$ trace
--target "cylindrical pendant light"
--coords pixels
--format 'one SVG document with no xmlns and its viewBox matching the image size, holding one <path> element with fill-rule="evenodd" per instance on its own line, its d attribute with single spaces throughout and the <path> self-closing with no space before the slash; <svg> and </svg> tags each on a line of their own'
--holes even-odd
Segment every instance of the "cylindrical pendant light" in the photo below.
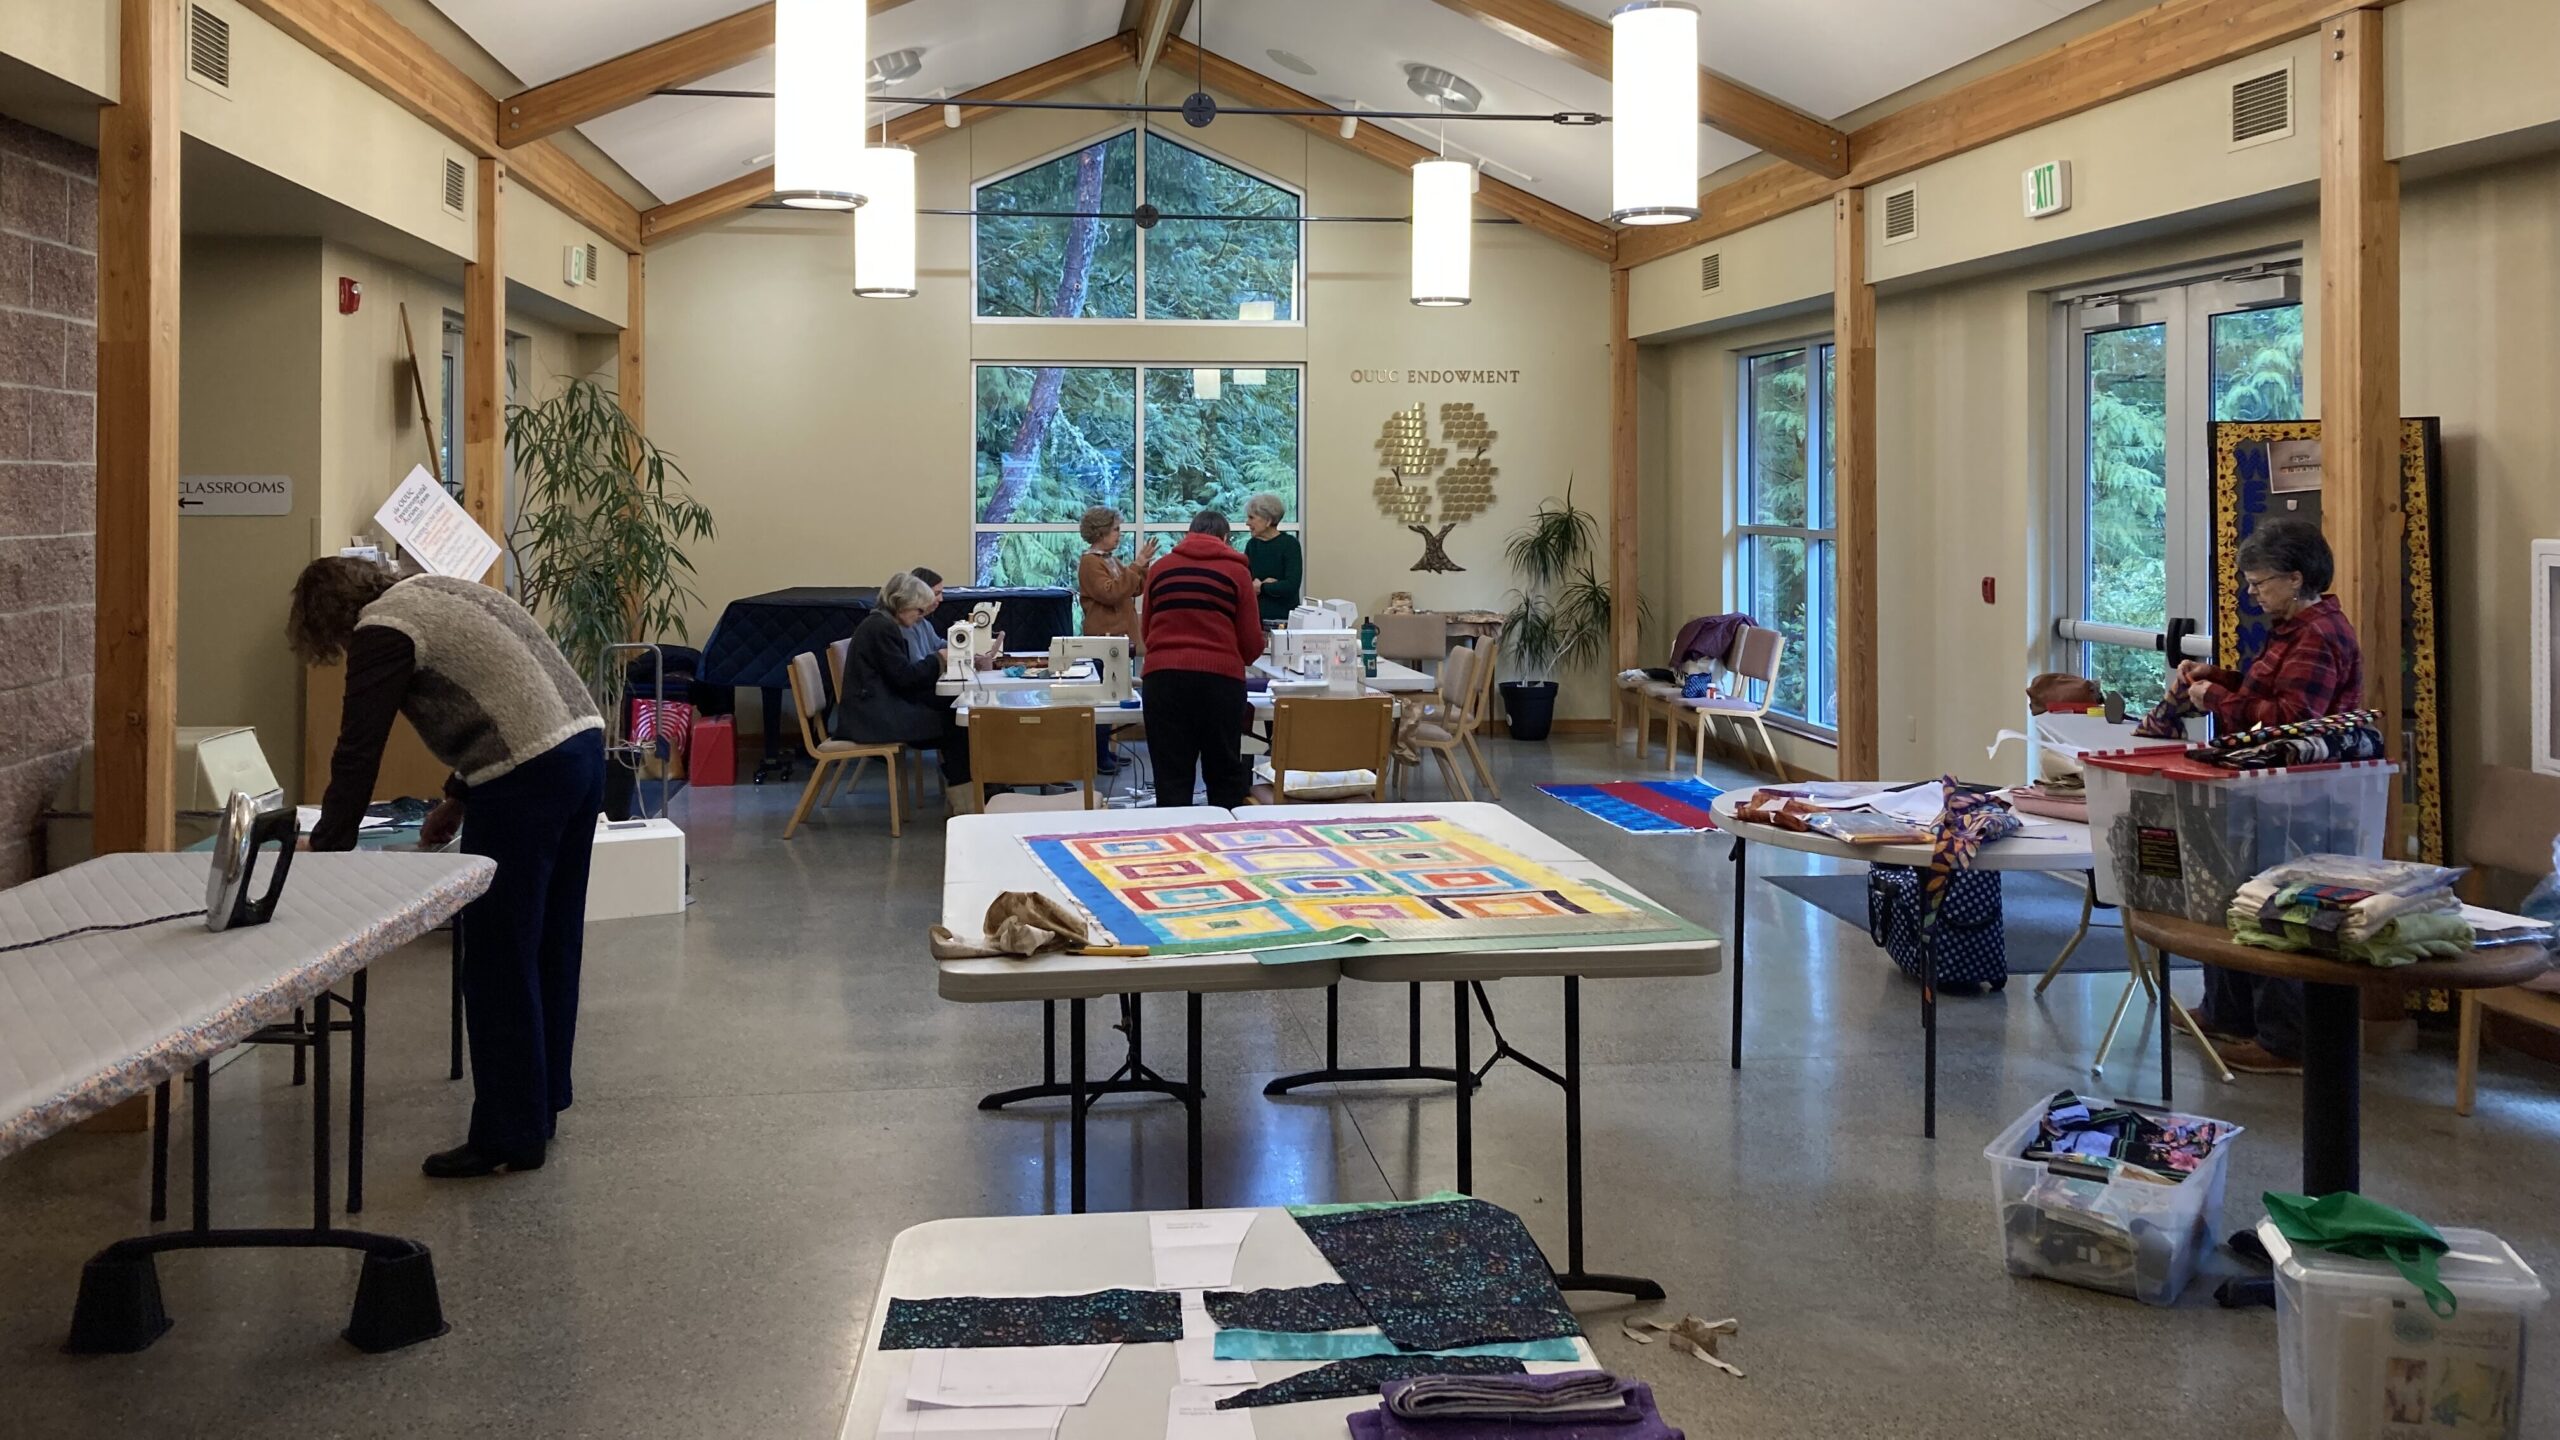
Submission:
<svg viewBox="0 0 2560 1440">
<path fill-rule="evenodd" d="M 1471 297 L 1471 254 L 1474 166 L 1464 161 L 1431 158 L 1413 165 L 1411 299 L 1416 306 L 1451 307 L 1467 305 Z"/>
<path fill-rule="evenodd" d="M 1613 196 L 1610 220 L 1630 225 L 1670 224 L 1698 218 L 1700 91 L 1699 13 L 1693 6 L 1674 0 L 1632 0 L 1612 13 L 1612 100 Z"/>
<path fill-rule="evenodd" d="M 867 60 L 867 0 L 778 0 L 775 16 L 775 190 L 784 204 L 805 208 L 848 210 L 863 204 L 861 152 L 867 91 L 862 77 Z"/>
<path fill-rule="evenodd" d="M 865 189 L 869 199 L 854 215 L 854 294 L 876 298 L 906 298 L 916 296 L 916 155 L 911 148 L 894 144 L 869 147 L 863 152 Z"/>
</svg>

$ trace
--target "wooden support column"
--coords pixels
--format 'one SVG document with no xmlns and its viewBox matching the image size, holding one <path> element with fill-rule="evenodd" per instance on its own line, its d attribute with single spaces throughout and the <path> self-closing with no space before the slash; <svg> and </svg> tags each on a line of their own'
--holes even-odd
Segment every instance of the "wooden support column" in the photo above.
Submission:
<svg viewBox="0 0 2560 1440">
<path fill-rule="evenodd" d="M 2403 760 L 2401 584 L 2404 565 L 2404 510 L 2400 463 L 2400 211 L 2398 166 L 2386 157 L 2384 130 L 2383 18 L 2379 10 L 2357 8 L 2338 16 L 2320 30 L 2323 138 L 2320 196 L 2322 523 L 2337 564 L 2332 588 L 2362 643 L 2365 705 L 2380 711 L 2389 755 Z M 2402 825 L 2397 805 L 2390 808 L 2389 853 L 2397 854 Z"/>
<path fill-rule="evenodd" d="M 1846 779 L 1877 779 L 1880 761 L 1877 504 L 1878 459 L 1875 292 L 1868 280 L 1865 192 L 1852 187 L 1835 196 L 1834 381 L 1834 438 L 1836 679 L 1838 777 Z"/>
<path fill-rule="evenodd" d="M 465 266 L 464 292 L 463 435 L 463 507 L 490 535 L 504 538 L 504 410 L 506 394 L 506 285 L 501 248 L 506 166 L 499 158 L 478 159 L 474 259 Z M 490 575 L 494 583 L 503 583 L 503 561 Z"/>
<path fill-rule="evenodd" d="M 620 405 L 635 427 L 646 434 L 645 276 L 645 252 L 635 251 L 628 253 L 627 320 L 619 338 L 616 387 Z"/>
<path fill-rule="evenodd" d="M 1630 335 L 1631 271 L 1611 271 L 1610 394 L 1611 438 L 1611 476 L 1609 520 L 1612 651 L 1614 669 L 1623 670 L 1639 664 L 1640 566 L 1638 543 L 1639 479 L 1637 347 Z"/>
<path fill-rule="evenodd" d="M 96 474 L 95 853 L 173 849 L 177 591 L 181 13 L 180 0 L 120 0 L 119 103 L 100 112 L 97 261 L 99 274 Z"/>
</svg>

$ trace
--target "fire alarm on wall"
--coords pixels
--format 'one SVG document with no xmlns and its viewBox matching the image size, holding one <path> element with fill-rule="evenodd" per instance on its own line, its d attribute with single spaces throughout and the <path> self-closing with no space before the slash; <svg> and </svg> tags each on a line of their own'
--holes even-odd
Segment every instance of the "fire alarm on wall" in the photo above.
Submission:
<svg viewBox="0 0 2560 1440">
<path fill-rule="evenodd" d="M 338 310 L 341 315 L 351 315 L 359 310 L 362 298 L 361 282 L 351 277 L 340 277 L 338 281 Z"/>
<path fill-rule="evenodd" d="M 1981 579 L 1981 596 L 1983 601 L 1988 604 L 1996 604 L 1996 578 L 1987 576 Z"/>
</svg>

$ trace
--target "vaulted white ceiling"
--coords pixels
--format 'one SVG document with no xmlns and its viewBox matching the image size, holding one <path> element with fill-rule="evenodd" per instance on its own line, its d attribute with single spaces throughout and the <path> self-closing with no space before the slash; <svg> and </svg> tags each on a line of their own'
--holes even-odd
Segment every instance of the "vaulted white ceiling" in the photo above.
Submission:
<svg viewBox="0 0 2560 1440">
<path fill-rule="evenodd" d="M 1455 71 L 1481 90 L 1486 112 L 1607 111 L 1608 82 L 1516 42 L 1431 0 L 1196 0 L 1186 36 L 1242 65 L 1345 108 L 1427 109 L 1405 85 L 1410 62 Z M 1700 0 L 1708 66 L 1822 118 L 1833 119 L 2048 24 L 2097 0 Z M 914 0 L 871 19 L 871 51 L 922 50 L 922 72 L 897 86 L 899 94 L 957 93 L 1108 37 L 1119 27 L 1122 0 Z M 436 0 L 445 13 L 528 85 L 539 84 L 745 8 L 735 0 Z M 693 194 L 770 162 L 771 104 L 757 100 L 655 97 L 580 127 L 587 136 L 663 200 Z M 1514 122 L 1460 122 L 1448 126 L 1449 151 L 1482 159 L 1491 174 L 1587 216 L 1607 213 L 1608 131 Z M 697 83 L 704 88 L 770 89 L 770 55 Z M 1715 170 L 1750 153 L 1747 145 L 1702 126 L 1701 171 Z M 1154 85 L 1157 100 L 1174 101 L 1188 86 L 1169 74 Z M 1437 143 L 1430 126 L 1385 122 L 1426 143 Z M 1567 0 L 1604 18 L 1618 0 Z"/>
</svg>

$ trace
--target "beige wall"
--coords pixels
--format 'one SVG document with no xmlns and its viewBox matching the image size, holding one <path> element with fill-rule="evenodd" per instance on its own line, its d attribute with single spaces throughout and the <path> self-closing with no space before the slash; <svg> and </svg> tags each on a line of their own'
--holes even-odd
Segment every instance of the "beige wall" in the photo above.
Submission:
<svg viewBox="0 0 2560 1440">
<path fill-rule="evenodd" d="M 184 252 L 182 281 L 181 470 L 190 475 L 286 475 L 294 484 L 291 515 L 187 518 L 180 521 L 178 724 L 252 726 L 289 797 L 298 794 L 303 705 L 300 669 L 284 654 L 282 636 L 292 578 L 315 552 L 322 493 L 322 311 L 315 297 L 321 277 L 321 247 L 317 241 L 226 241 L 193 243 Z"/>
<path fill-rule="evenodd" d="M 921 296 L 905 302 L 861 301 L 849 295 L 851 252 L 846 224 L 760 210 L 652 250 L 648 270 L 652 437 L 676 455 L 719 520 L 720 539 L 699 549 L 697 642 L 728 599 L 792 584 L 873 584 L 895 569 L 922 562 L 956 575 L 969 571 L 973 360 L 1268 362 L 1306 364 L 1304 474 L 1310 591 L 1375 606 L 1400 588 L 1428 607 L 1499 607 L 1509 586 L 1500 543 L 1537 503 L 1575 479 L 1578 504 L 1605 514 L 1608 467 L 1607 269 L 1515 226 L 1477 227 L 1474 305 L 1454 311 L 1420 311 L 1407 302 L 1408 233 L 1401 226 L 1308 226 L 1306 324 L 1289 327 L 1135 324 L 972 323 L 967 224 L 928 218 L 921 222 Z M 1422 542 L 1378 512 L 1371 494 L 1379 429 L 1394 408 L 1472 400 L 1496 427 L 1497 508 L 1457 529 L 1448 546 L 1465 573 L 1439 577 L 1410 571 Z M 1403 214 L 1409 202 L 1406 178 L 1283 122 L 1227 118 L 1200 140 L 1238 162 L 1305 190 L 1312 214 Z M 923 206 L 965 208 L 971 180 L 1043 156 L 1101 129 L 1094 117 L 1023 111 L 923 145 L 919 165 Z M 1356 369 L 1518 369 L 1517 385 L 1355 384 Z M 1604 714 L 1603 694 L 1585 682 L 1567 696 L 1568 714 Z M 1125 80 L 1094 91 L 1123 100 Z"/>
<path fill-rule="evenodd" d="M 112 0 L 0 0 L 0 52 L 101 98 L 112 99 L 116 92 L 116 7 Z"/>
</svg>

